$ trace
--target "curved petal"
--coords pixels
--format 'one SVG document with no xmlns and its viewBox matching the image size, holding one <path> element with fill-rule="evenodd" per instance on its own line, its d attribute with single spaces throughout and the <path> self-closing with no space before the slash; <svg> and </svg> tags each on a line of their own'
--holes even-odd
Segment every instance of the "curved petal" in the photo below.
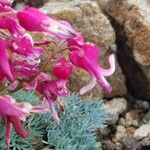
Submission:
<svg viewBox="0 0 150 150">
<path fill-rule="evenodd" d="M 113 54 L 112 53 L 109 57 L 109 61 L 110 67 L 108 69 L 104 69 L 101 67 L 99 67 L 99 71 L 100 71 L 102 75 L 107 76 L 108 76 L 112 75 L 115 71 L 115 55 Z"/>
<path fill-rule="evenodd" d="M 57 113 L 55 109 L 53 100 L 49 99 L 46 101 L 48 101 L 51 114 L 55 122 L 59 125 L 60 124 L 60 120 Z"/>
<path fill-rule="evenodd" d="M 82 95 L 94 88 L 94 87 L 96 84 L 96 78 L 93 76 L 90 82 L 85 86 L 80 89 L 80 95 Z"/>
<path fill-rule="evenodd" d="M 11 71 L 8 59 L 7 55 L 4 41 L 0 38 L 0 72 L 7 77 L 10 82 L 13 82 L 14 80 L 14 78 Z"/>
<path fill-rule="evenodd" d="M 6 144 L 9 144 L 10 142 L 11 135 L 12 125 L 10 121 L 9 121 L 7 117 L 5 119 L 5 140 Z"/>
<path fill-rule="evenodd" d="M 5 116 L 9 115 L 12 116 L 17 116 L 21 118 L 23 117 L 28 113 L 29 113 L 32 108 L 32 105 L 28 103 L 18 103 L 11 97 L 7 95 L 2 95 L 4 96 L 0 96 L 0 114 L 1 114 Z"/>
<path fill-rule="evenodd" d="M 25 131 L 22 124 L 20 119 L 17 117 L 13 116 L 9 116 L 8 119 L 12 124 L 14 128 L 18 135 L 22 137 L 22 138 L 26 138 L 29 134 L 29 133 Z"/>
<path fill-rule="evenodd" d="M 111 86 L 107 81 L 103 75 L 99 74 L 100 75 L 96 75 L 97 79 L 98 82 L 100 86 L 105 93 L 110 93 L 112 91 L 112 87 Z"/>
</svg>

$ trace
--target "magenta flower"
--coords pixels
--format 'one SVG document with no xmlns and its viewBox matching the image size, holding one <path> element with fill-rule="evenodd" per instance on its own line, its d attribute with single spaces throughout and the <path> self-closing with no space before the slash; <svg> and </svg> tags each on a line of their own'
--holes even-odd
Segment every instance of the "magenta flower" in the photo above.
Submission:
<svg viewBox="0 0 150 150">
<path fill-rule="evenodd" d="M 53 70 L 53 74 L 57 77 L 55 78 L 62 80 L 60 79 L 65 80 L 71 75 L 72 71 L 72 65 L 63 57 L 59 58 L 59 59 L 54 65 Z"/>
<path fill-rule="evenodd" d="M 18 103 L 11 97 L 7 95 L 3 95 L 1 96 L 0 97 L 0 114 L 5 121 L 5 140 L 8 145 L 10 142 L 10 138 L 11 130 L 12 126 L 13 126 L 18 135 L 24 138 L 26 138 L 28 136 L 28 132 L 25 131 L 22 125 L 21 120 L 24 120 L 27 114 L 28 115 L 31 111 L 33 106 L 28 103 Z"/>
<path fill-rule="evenodd" d="M 62 57 L 56 62 L 55 63 L 52 70 L 54 75 L 55 75 L 56 79 L 56 82 L 58 89 L 61 89 L 57 91 L 59 91 L 58 95 L 63 96 L 67 95 L 69 92 L 66 86 L 67 80 L 71 74 L 72 73 L 72 69 L 73 69 L 71 64 L 63 57 Z"/>
<path fill-rule="evenodd" d="M 15 0 L 0 0 L 0 4 L 5 5 L 9 5 L 10 6 L 13 2 Z"/>
<path fill-rule="evenodd" d="M 41 55 L 43 51 L 43 49 L 42 48 L 34 47 L 34 45 L 32 37 L 28 34 L 23 34 L 25 35 L 21 35 L 15 38 L 14 39 L 10 44 L 10 48 L 13 52 L 26 56 L 37 57 L 41 56 Z"/>
<path fill-rule="evenodd" d="M 5 45 L 4 41 L 0 38 L 0 75 L 1 73 L 0 77 L 2 80 L 5 76 L 10 82 L 13 82 L 14 81 L 14 77 L 10 68 L 9 59 L 8 61 L 7 52 L 5 46 Z"/>
<path fill-rule="evenodd" d="M 76 38 L 72 39 L 68 39 L 68 43 L 70 51 L 70 61 L 76 66 L 85 70 L 90 73 L 91 77 L 92 77 L 92 81 L 87 85 L 80 90 L 80 94 L 84 94 L 86 92 L 90 90 L 94 87 L 95 83 L 96 80 L 104 91 L 107 93 L 111 92 L 112 88 L 105 78 L 106 77 L 111 75 L 115 70 L 115 61 L 114 54 L 112 54 L 109 56 L 109 60 L 110 68 L 108 69 L 103 69 L 100 65 L 99 67 L 98 58 L 98 49 L 96 45 L 92 43 L 85 43 L 81 35 L 78 35 Z"/>
<path fill-rule="evenodd" d="M 17 17 L 19 21 L 21 26 L 27 30 L 30 31 L 32 31 L 47 32 L 52 34 L 61 39 L 63 39 L 72 38 L 76 36 L 76 32 L 75 31 L 68 22 L 64 21 L 60 21 L 53 19 L 50 17 L 42 13 L 42 12 L 35 8 L 31 7 L 27 7 L 23 9 L 19 11 L 18 10 Z"/>
<path fill-rule="evenodd" d="M 18 35 L 22 34 L 22 30 L 23 30 L 19 24 L 17 23 L 17 19 L 15 15 L 15 12 L 11 7 L 7 6 L 2 6 L 0 3 L 0 14 L 1 12 L 0 21 L 0 28 L 3 29 L 7 29 L 11 34 L 12 35 L 16 37 Z"/>
<path fill-rule="evenodd" d="M 60 121 L 56 111 L 55 108 L 54 104 L 56 101 L 59 105 L 59 102 L 57 101 L 57 97 L 62 97 L 68 95 L 68 90 L 65 85 L 63 81 L 63 83 L 56 79 L 56 80 L 52 78 L 48 75 L 44 73 L 41 73 L 38 77 L 36 81 L 37 82 L 37 86 L 36 88 L 38 92 L 44 96 L 44 100 L 49 104 L 48 106 L 50 110 L 52 117 L 53 115 L 54 120 L 58 125 Z M 28 87 L 30 87 L 29 85 Z"/>
</svg>

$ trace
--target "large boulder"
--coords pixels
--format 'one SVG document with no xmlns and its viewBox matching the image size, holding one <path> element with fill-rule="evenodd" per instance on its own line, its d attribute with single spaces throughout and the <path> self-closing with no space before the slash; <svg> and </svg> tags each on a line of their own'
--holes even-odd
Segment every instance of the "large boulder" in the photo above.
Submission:
<svg viewBox="0 0 150 150">
<path fill-rule="evenodd" d="M 150 6 L 149 0 L 112 0 L 106 5 L 105 10 L 112 21 L 112 25 L 113 24 L 117 34 L 117 39 L 118 49 L 117 53 L 118 55 L 118 59 L 122 69 L 126 77 L 126 81 L 128 88 L 132 94 L 139 98 L 143 99 L 147 99 L 150 100 L 150 8 L 149 10 Z"/>
<path fill-rule="evenodd" d="M 54 2 L 52 1 L 41 8 L 42 11 L 51 16 L 61 19 L 69 21 L 74 27 L 75 29 L 83 34 L 87 42 L 88 41 L 93 42 L 97 44 L 99 46 L 100 50 L 100 64 L 104 67 L 108 67 L 108 60 L 107 60 L 109 48 L 114 48 L 115 50 L 115 33 L 109 21 L 106 16 L 102 13 L 97 3 L 95 2 L 79 0 L 67 1 L 64 0 L 63 2 L 57 1 Z M 101 97 L 110 97 L 121 96 L 125 94 L 126 94 L 126 88 L 123 74 L 116 60 L 116 70 L 114 74 L 110 77 L 108 79 L 113 88 L 113 91 L 109 94 L 104 94 L 98 87 L 94 88 L 91 92 L 94 96 Z M 77 70 L 79 71 L 75 71 L 70 80 L 70 84 L 69 85 L 71 90 L 75 91 L 79 91 L 80 88 L 88 82 L 89 78 L 86 73 L 82 70 Z"/>
</svg>

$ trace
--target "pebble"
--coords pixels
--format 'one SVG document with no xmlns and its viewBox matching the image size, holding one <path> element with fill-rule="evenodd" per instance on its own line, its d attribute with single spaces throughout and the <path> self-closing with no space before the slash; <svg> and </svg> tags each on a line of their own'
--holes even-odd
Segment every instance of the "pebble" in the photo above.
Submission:
<svg viewBox="0 0 150 150">
<path fill-rule="evenodd" d="M 123 113 L 127 108 L 127 103 L 126 99 L 122 98 L 114 98 L 114 99 L 110 101 L 105 104 L 105 108 L 108 113 L 107 125 L 108 124 L 114 124 L 118 121 L 119 117 L 119 115 Z"/>
<path fill-rule="evenodd" d="M 140 115 L 138 111 L 134 110 L 133 111 L 127 112 L 125 116 L 125 126 L 128 127 L 132 126 L 137 127 L 138 127 L 140 118 Z"/>
<path fill-rule="evenodd" d="M 141 125 L 138 129 L 135 130 L 134 137 L 135 139 L 140 140 L 149 136 L 150 136 L 150 123 L 145 124 Z"/>
<path fill-rule="evenodd" d="M 131 137 L 124 137 L 126 138 L 122 138 L 121 142 L 123 147 L 124 147 L 125 150 L 138 150 L 139 146 L 140 148 L 140 143 L 138 141 Z"/>
</svg>

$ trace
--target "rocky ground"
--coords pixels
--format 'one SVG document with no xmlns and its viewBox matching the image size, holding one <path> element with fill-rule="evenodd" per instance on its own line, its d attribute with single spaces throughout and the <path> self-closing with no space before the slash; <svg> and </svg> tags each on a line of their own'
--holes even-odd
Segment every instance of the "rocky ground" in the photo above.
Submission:
<svg viewBox="0 0 150 150">
<path fill-rule="evenodd" d="M 105 94 L 97 87 L 91 92 L 88 94 L 105 99 L 106 106 L 105 106 L 109 113 L 109 116 L 107 122 L 108 126 L 104 129 L 98 130 L 98 138 L 102 143 L 102 150 L 150 150 L 150 109 L 149 105 L 150 99 L 150 4 L 149 0 L 72 0 L 43 0 L 45 1 L 30 0 L 27 4 L 39 7 L 43 11 L 49 15 L 61 19 L 68 20 L 77 30 L 83 34 L 87 41 L 95 42 L 100 47 L 100 62 L 102 66 L 107 67 L 107 58 L 110 49 L 116 52 L 116 69 L 115 74 L 108 78 L 109 81 L 113 87 L 113 90 L 111 94 Z M 69 87 L 72 91 L 76 91 L 90 79 L 82 70 L 75 72 L 71 78 Z M 25 4 L 21 0 L 17 0 L 16 10 L 20 8 Z M 79 80 L 77 79 L 82 76 Z"/>
</svg>

